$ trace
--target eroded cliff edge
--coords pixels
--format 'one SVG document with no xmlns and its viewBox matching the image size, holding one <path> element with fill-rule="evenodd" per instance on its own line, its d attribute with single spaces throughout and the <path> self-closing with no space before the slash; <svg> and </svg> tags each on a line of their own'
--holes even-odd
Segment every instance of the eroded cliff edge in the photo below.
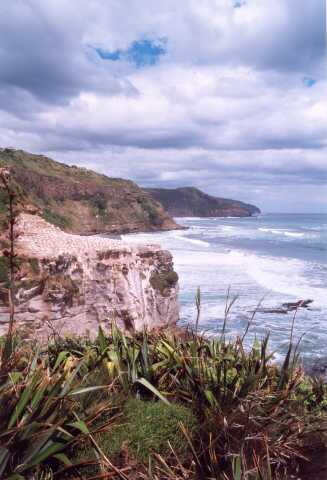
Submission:
<svg viewBox="0 0 327 480">
<path fill-rule="evenodd" d="M 17 240 L 17 250 L 20 261 L 20 268 L 17 277 L 17 296 L 16 321 L 21 331 L 44 339 L 52 332 L 81 335 L 88 333 L 93 337 L 96 333 L 100 324 L 106 331 L 114 320 L 120 328 L 127 330 L 158 327 L 168 324 L 174 324 L 178 319 L 178 278 L 173 269 L 172 255 L 157 245 L 131 246 L 121 241 L 96 236 L 88 237 L 65 233 L 38 216 L 22 213 L 19 218 L 17 229 L 19 236 Z M 0 334 L 6 331 L 8 319 L 8 307 L 5 288 L 1 288 L 0 305 Z"/>
</svg>

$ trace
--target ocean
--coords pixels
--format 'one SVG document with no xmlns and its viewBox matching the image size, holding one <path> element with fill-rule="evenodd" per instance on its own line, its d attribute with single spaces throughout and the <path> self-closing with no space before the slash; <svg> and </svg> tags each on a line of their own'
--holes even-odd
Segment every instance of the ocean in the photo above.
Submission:
<svg viewBox="0 0 327 480">
<path fill-rule="evenodd" d="M 141 243 L 158 243 L 173 254 L 175 269 L 179 275 L 180 291 L 179 298 L 181 307 L 180 320 L 181 325 L 194 324 L 196 316 L 195 297 L 197 287 L 201 288 L 201 312 L 199 328 L 208 335 L 215 335 L 221 333 L 228 289 L 231 297 L 238 296 L 227 320 L 226 333 L 232 337 L 242 335 L 254 310 L 260 305 L 246 339 L 249 344 L 256 338 L 261 338 L 270 332 L 270 347 L 275 353 L 275 359 L 281 358 L 287 349 L 292 321 L 294 313 L 266 313 L 280 307 L 284 303 L 310 299 L 314 300 L 308 309 L 301 308 L 296 312 L 294 341 L 303 336 L 301 343 L 301 353 L 305 361 L 311 362 L 327 354 L 327 215 L 315 214 L 263 214 L 256 218 L 177 218 L 176 222 L 188 228 L 185 230 L 145 234 L 132 234 L 123 236 L 126 240 Z"/>
</svg>

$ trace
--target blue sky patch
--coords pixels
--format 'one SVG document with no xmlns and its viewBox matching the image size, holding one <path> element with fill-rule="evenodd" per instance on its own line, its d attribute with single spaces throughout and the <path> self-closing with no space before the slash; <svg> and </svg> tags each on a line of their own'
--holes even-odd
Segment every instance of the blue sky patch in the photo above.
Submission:
<svg viewBox="0 0 327 480">
<path fill-rule="evenodd" d="M 160 57 L 166 53 L 166 39 L 160 39 L 152 40 L 150 39 L 135 40 L 126 50 L 119 49 L 112 51 L 101 48 L 94 48 L 98 55 L 103 60 L 108 60 L 112 61 L 125 60 L 139 68 L 149 65 L 155 65 L 160 59 Z"/>
<path fill-rule="evenodd" d="M 112 52 L 105 50 L 101 48 L 95 48 L 96 51 L 99 56 L 102 60 L 107 60 L 116 61 L 120 59 L 121 57 L 121 52 L 118 50 Z"/>
<path fill-rule="evenodd" d="M 303 84 L 307 87 L 309 88 L 315 85 L 317 82 L 316 80 L 310 77 L 305 77 L 301 80 L 303 80 Z"/>
<path fill-rule="evenodd" d="M 233 6 L 235 8 L 240 8 L 246 4 L 246 1 L 244 0 L 236 0 L 238 1 L 234 1 Z"/>
</svg>

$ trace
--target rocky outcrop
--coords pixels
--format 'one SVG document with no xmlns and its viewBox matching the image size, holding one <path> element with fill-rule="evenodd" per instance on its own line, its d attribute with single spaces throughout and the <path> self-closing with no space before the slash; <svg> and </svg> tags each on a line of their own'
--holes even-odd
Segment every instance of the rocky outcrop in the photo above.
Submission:
<svg viewBox="0 0 327 480">
<path fill-rule="evenodd" d="M 97 236 L 80 236 L 66 233 L 35 215 L 23 214 L 19 217 L 17 247 L 21 265 L 17 280 L 17 296 L 16 321 L 20 331 L 25 331 L 27 335 L 35 335 L 40 338 L 46 338 L 51 331 L 80 335 L 89 332 L 91 336 L 95 335 L 100 324 L 105 330 L 109 328 L 113 320 L 124 330 L 138 330 L 144 327 L 152 328 L 175 323 L 178 318 L 178 277 L 174 271 L 171 254 L 161 249 L 159 245 L 131 246 L 121 241 Z M 3 294 L 0 299 L 0 333 L 4 333 L 8 320 L 8 306 Z"/>
<path fill-rule="evenodd" d="M 307 300 L 299 300 L 295 302 L 292 302 L 284 303 L 280 306 L 279 306 L 272 308 L 258 308 L 255 312 L 261 313 L 265 313 L 272 314 L 270 313 L 281 314 L 287 314 L 291 312 L 295 312 L 299 309 L 310 309 L 310 305 L 315 301 L 310 299 L 309 299 Z"/>
<path fill-rule="evenodd" d="M 179 227 L 158 202 L 151 197 L 147 192 L 131 181 L 118 178 L 111 178 L 87 169 L 63 164 L 50 159 L 42 155 L 34 155 L 21 150 L 7 149 L 0 149 L 0 166 L 9 167 L 12 179 L 25 198 L 23 203 L 31 208 L 36 208 L 44 219 L 70 233 L 80 234 L 111 233 L 125 233 L 143 231 L 155 231 L 175 229 Z M 3 211 L 1 207 L 1 191 L 0 194 L 0 224 Z"/>
<path fill-rule="evenodd" d="M 194 187 L 187 187 L 183 188 L 171 189 L 155 188 L 147 189 L 147 192 L 151 194 L 154 199 L 161 203 L 170 215 L 176 217 L 247 217 L 260 214 L 260 209 L 255 206 L 239 201 L 227 199 L 211 196 Z"/>
</svg>

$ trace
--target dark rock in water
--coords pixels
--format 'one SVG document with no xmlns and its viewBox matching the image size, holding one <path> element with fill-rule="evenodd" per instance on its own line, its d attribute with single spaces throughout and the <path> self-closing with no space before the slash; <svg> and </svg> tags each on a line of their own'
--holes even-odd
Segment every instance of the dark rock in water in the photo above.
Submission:
<svg viewBox="0 0 327 480">
<path fill-rule="evenodd" d="M 313 304 L 313 300 L 309 299 L 307 300 L 300 300 L 296 302 L 286 303 L 282 304 L 282 307 L 286 308 L 289 311 L 293 311 L 298 309 L 299 308 L 308 308 L 308 307 L 312 302 Z"/>
<path fill-rule="evenodd" d="M 260 308 L 256 311 L 259 313 L 286 314 L 290 312 L 295 311 L 300 308 L 305 308 L 307 309 L 312 302 L 313 304 L 313 300 L 309 299 L 307 300 L 300 300 L 296 302 L 284 303 L 283 303 L 281 307 L 271 308 Z"/>
<path fill-rule="evenodd" d="M 269 313 L 282 314 L 286 314 L 290 311 L 285 308 L 280 308 L 276 307 L 278 308 L 263 308 L 257 309 L 257 312 L 260 313 Z"/>
</svg>

